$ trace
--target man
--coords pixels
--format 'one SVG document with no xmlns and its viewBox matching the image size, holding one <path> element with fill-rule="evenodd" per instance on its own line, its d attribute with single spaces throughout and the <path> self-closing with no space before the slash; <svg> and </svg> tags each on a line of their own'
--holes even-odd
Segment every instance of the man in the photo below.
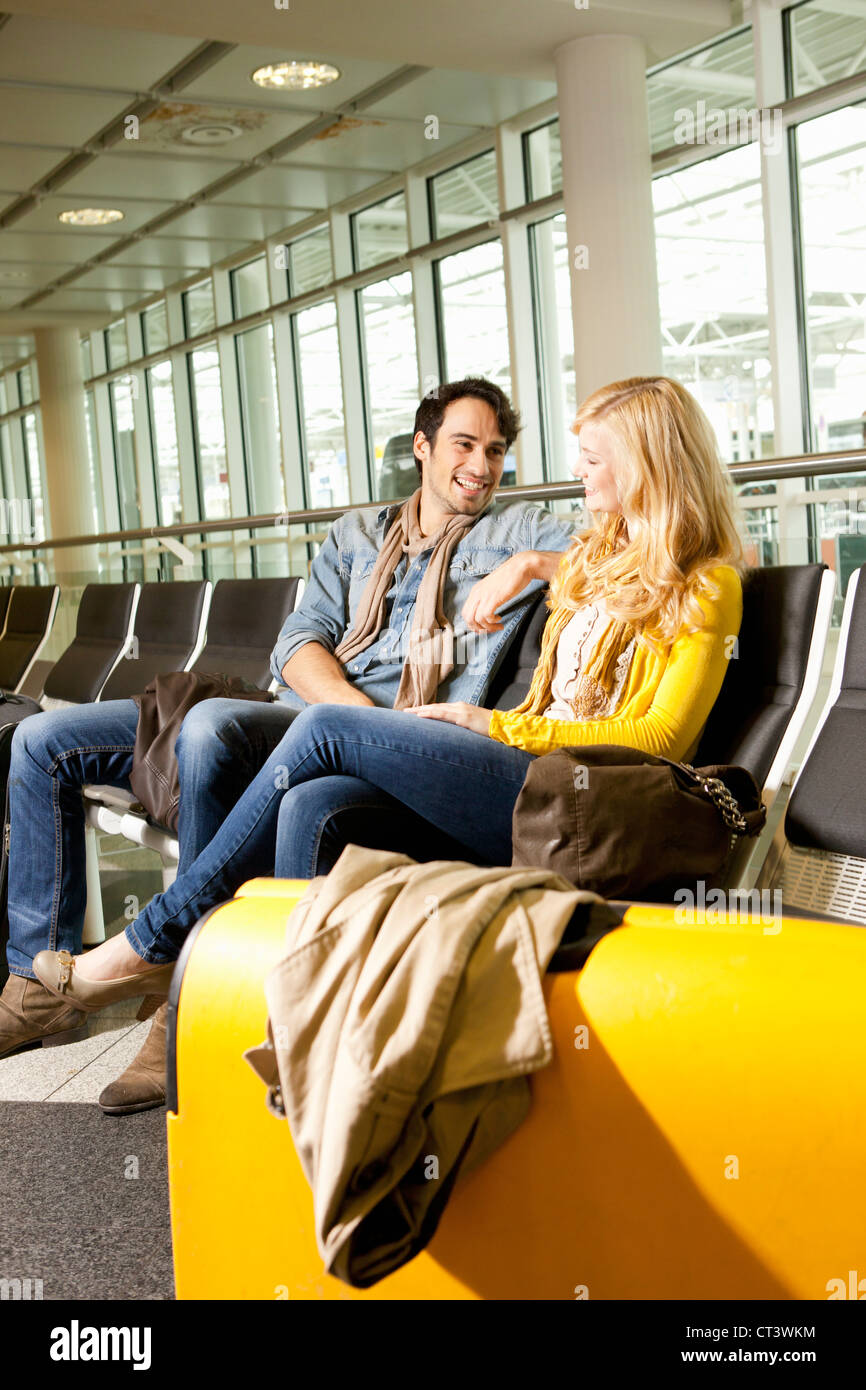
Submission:
<svg viewBox="0 0 866 1390">
<path fill-rule="evenodd" d="M 348 513 L 333 525 L 314 563 L 302 603 L 284 624 L 272 656 L 273 673 L 285 683 L 272 705 L 228 700 L 203 701 L 186 716 L 177 743 L 181 792 L 179 886 L 279 742 L 299 708 L 318 702 L 406 707 L 435 698 L 480 703 L 519 623 L 570 537 L 561 524 L 539 508 L 492 501 L 519 424 L 504 392 L 479 377 L 441 386 L 420 403 L 413 442 L 422 486 L 406 503 Z M 43 947 L 80 951 L 85 897 L 80 786 L 88 782 L 128 786 L 137 718 L 135 702 L 120 701 L 35 716 L 21 725 L 13 741 L 10 775 L 9 980 L 0 1000 L 0 1057 L 77 1031 L 86 1020 L 80 1011 L 58 1001 L 33 977 L 32 956 Z M 109 1113 L 126 1113 L 164 1102 L 164 1006 L 138 1059 L 99 1099 Z M 256 824 L 258 857 L 250 857 L 250 873 L 272 871 L 276 827 Z M 261 869 L 269 843 L 271 869 Z"/>
</svg>

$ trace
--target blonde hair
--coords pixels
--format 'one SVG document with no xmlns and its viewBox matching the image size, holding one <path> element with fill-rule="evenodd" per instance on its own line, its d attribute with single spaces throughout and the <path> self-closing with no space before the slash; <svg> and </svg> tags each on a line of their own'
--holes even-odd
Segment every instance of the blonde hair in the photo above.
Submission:
<svg viewBox="0 0 866 1390">
<path fill-rule="evenodd" d="M 728 476 L 722 466 L 713 429 L 696 399 L 675 380 L 661 376 L 629 378 L 598 389 L 580 405 L 572 429 L 577 434 L 585 424 L 603 421 L 615 439 L 614 471 L 622 514 L 597 514 L 591 529 L 575 538 L 553 579 L 541 658 L 522 712 L 546 708 L 559 636 L 577 608 L 602 599 L 610 619 L 584 672 L 584 690 L 575 703 L 575 713 L 584 718 L 601 692 L 611 694 L 618 659 L 634 639 L 651 648 L 671 644 L 683 627 L 694 632 L 706 621 L 698 596 L 719 594 L 708 573 L 723 563 L 742 571 L 744 564 L 735 498 Z"/>
</svg>

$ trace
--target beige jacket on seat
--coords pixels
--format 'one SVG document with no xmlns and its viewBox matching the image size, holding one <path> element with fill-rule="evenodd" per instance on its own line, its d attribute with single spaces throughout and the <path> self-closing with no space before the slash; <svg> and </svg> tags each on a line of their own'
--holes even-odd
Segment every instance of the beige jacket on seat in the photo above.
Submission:
<svg viewBox="0 0 866 1390">
<path fill-rule="evenodd" d="M 550 1062 L 554 1050 L 540 980 L 579 901 L 603 901 L 545 870 L 476 867 L 451 861 L 417 864 L 406 856 L 349 846 L 327 878 L 314 880 L 288 921 L 287 955 L 266 979 L 270 1043 L 245 1055 L 256 1071 L 272 1085 L 271 1102 L 288 1120 L 299 1158 L 313 1190 L 317 1240 L 327 1270 L 359 1288 L 370 1285 L 415 1255 L 431 1238 L 457 1175 L 481 1162 L 516 1128 L 529 1110 L 528 1074 Z"/>
</svg>

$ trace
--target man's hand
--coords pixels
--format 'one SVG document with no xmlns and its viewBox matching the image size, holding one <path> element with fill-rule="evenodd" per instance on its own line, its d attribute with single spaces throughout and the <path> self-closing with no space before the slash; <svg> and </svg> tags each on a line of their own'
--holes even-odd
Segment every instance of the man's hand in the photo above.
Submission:
<svg viewBox="0 0 866 1390">
<path fill-rule="evenodd" d="M 453 702 L 451 703 L 431 704 L 415 707 L 410 711 L 424 718 L 435 719 L 455 724 L 474 732 L 488 736 L 492 711 L 463 702 Z"/>
<path fill-rule="evenodd" d="M 374 702 L 350 683 L 346 676 L 344 666 L 320 643 L 312 641 L 299 648 L 283 667 L 282 676 L 285 684 L 295 691 L 307 704 L 328 703 L 362 706 L 373 706 Z"/>
<path fill-rule="evenodd" d="M 478 581 L 472 588 L 462 610 L 462 615 L 470 630 L 489 633 L 501 630 L 504 624 L 497 611 L 519 593 L 534 579 L 539 578 L 548 582 L 555 572 L 562 557 L 559 551 L 524 551 L 512 556 L 488 575 Z"/>
</svg>

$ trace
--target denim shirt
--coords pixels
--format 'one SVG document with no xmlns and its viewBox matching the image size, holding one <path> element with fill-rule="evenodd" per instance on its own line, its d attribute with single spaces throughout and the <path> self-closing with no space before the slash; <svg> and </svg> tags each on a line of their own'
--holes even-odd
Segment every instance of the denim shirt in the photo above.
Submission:
<svg viewBox="0 0 866 1390">
<path fill-rule="evenodd" d="M 442 604 L 454 628 L 454 667 L 450 676 L 439 685 L 436 700 L 480 704 L 525 612 L 545 583 L 535 579 L 499 610 L 503 630 L 487 634 L 470 632 L 460 612 L 474 584 L 516 553 L 526 550 L 565 551 L 573 538 L 566 524 L 542 509 L 525 503 L 493 503 L 464 535 L 452 553 Z M 333 653 L 354 621 L 360 599 L 374 566 L 386 531 L 400 505 L 348 512 L 333 524 L 315 560 L 300 604 L 284 623 L 271 657 L 271 671 L 280 683 L 284 665 L 302 646 L 313 641 Z M 404 555 L 397 567 L 387 594 L 385 618 L 377 638 L 345 666 L 347 679 L 378 706 L 393 707 L 409 642 L 418 589 L 431 554 L 432 545 L 409 563 Z M 306 702 L 281 683 L 277 695 L 295 708 L 303 708 Z"/>
</svg>

